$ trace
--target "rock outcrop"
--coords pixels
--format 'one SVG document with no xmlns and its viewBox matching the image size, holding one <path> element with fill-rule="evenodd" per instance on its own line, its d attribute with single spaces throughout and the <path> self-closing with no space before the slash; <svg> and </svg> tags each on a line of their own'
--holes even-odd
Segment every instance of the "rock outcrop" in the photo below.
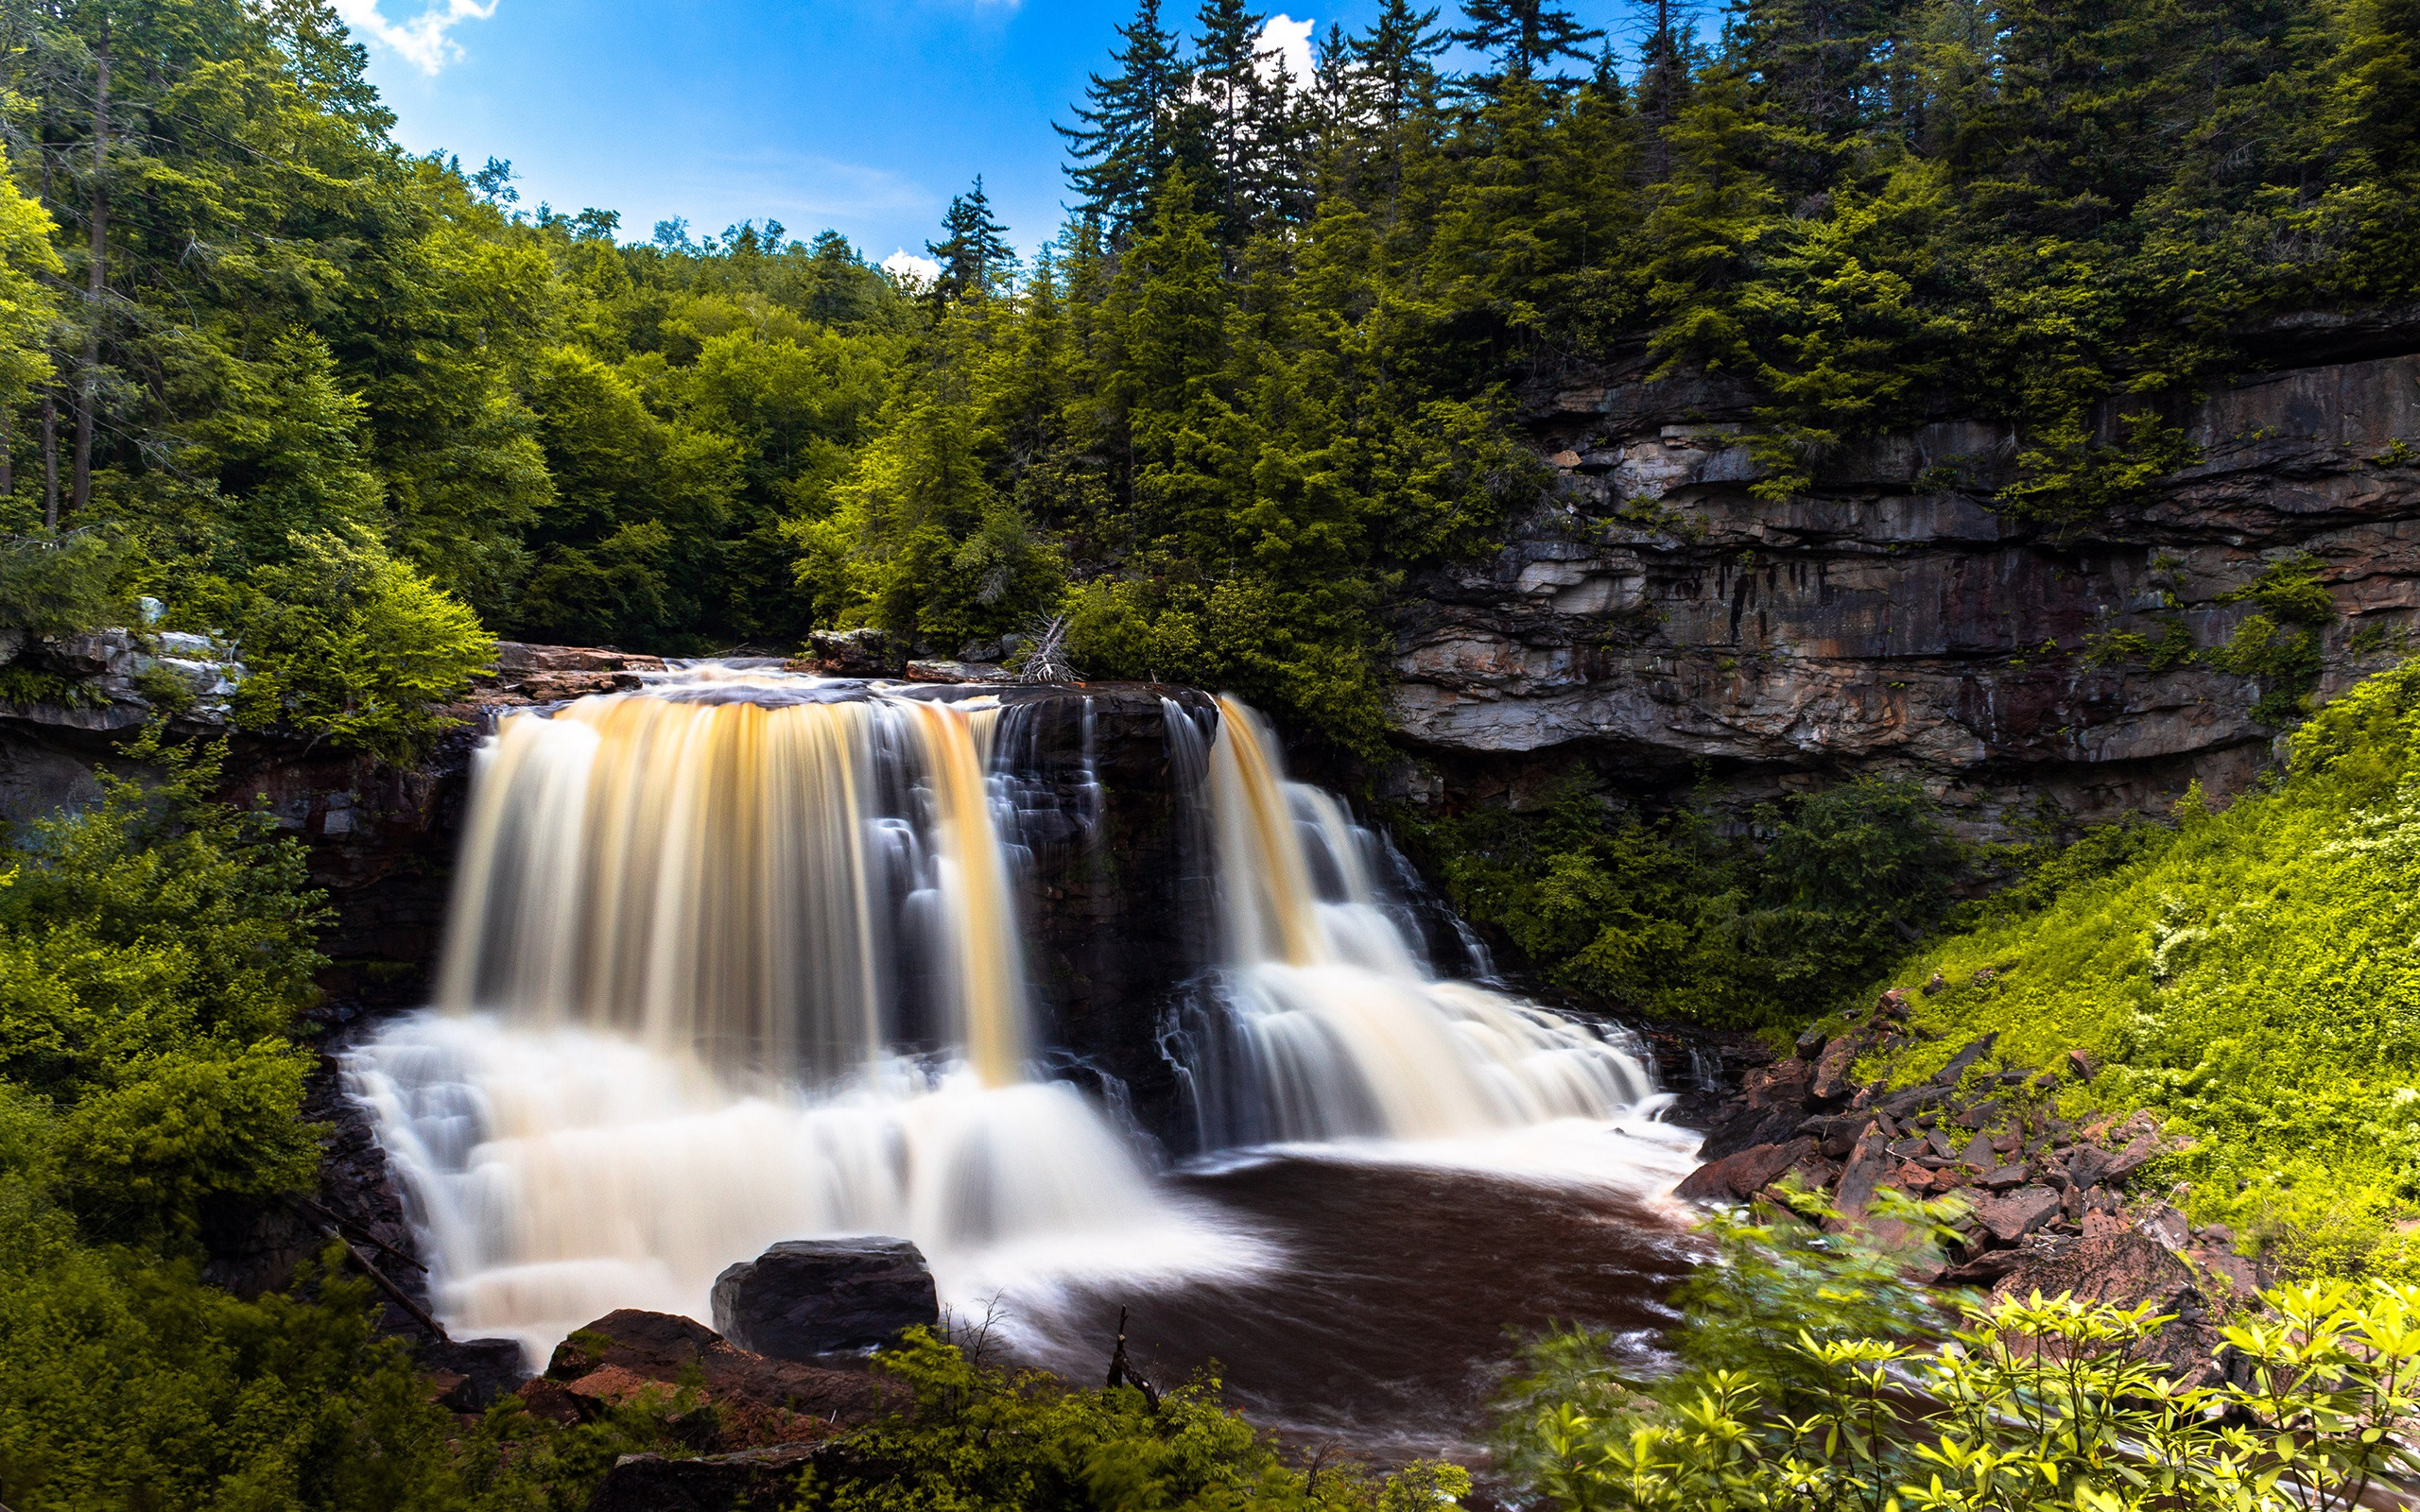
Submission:
<svg viewBox="0 0 2420 1512">
<path fill-rule="evenodd" d="M 890 1344 L 908 1328 L 936 1326 L 941 1318 L 936 1287 L 922 1251 L 911 1241 L 875 1236 L 777 1243 L 753 1261 L 734 1263 L 718 1275 L 711 1293 L 714 1326 L 737 1347 L 778 1360 L 800 1361 Z"/>
<path fill-rule="evenodd" d="M 864 1371 L 834 1369 L 769 1358 L 738 1348 L 714 1331 L 684 1316 L 621 1309 L 578 1330 L 555 1350 L 543 1376 L 523 1381 L 514 1390 L 530 1412 L 567 1422 L 595 1420 L 608 1408 L 645 1400 L 694 1413 L 693 1450 L 730 1452 L 818 1440 L 870 1419 L 880 1407 L 882 1384 Z"/>
<path fill-rule="evenodd" d="M 2256 607 L 2227 598 L 2281 558 L 2312 554 L 2340 616 L 2325 631 L 2323 694 L 2387 662 L 2420 611 L 2420 355 L 2377 355 L 2237 379 L 2165 406 L 2202 457 L 2115 517 L 2064 532 L 2025 524 L 1984 505 L 2012 473 L 2017 440 L 2005 423 L 1948 419 L 1825 457 L 1807 494 L 1782 503 L 1754 496 L 1760 471 L 1745 444 L 1754 402 L 1740 387 L 1699 378 L 1649 382 L 1639 370 L 1536 398 L 1529 421 L 1562 480 L 1549 502 L 1510 524 L 1495 558 L 1427 576 L 1395 625 L 1393 719 L 1413 755 L 1389 777 L 1399 797 L 1524 801 L 1581 762 L 1600 769 L 1609 786 L 1650 798 L 1689 785 L 1700 764 L 1743 798 L 1869 770 L 1920 778 L 1974 833 L 1996 833 L 2011 812 L 2045 797 L 2080 817 L 2158 805 L 2197 777 L 2213 793 L 2236 790 L 2270 759 L 2276 730 L 2252 717 L 2259 681 L 2199 661 L 2129 659 L 2112 637 L 2183 629 L 2204 649 L 2224 642 Z"/>
</svg>

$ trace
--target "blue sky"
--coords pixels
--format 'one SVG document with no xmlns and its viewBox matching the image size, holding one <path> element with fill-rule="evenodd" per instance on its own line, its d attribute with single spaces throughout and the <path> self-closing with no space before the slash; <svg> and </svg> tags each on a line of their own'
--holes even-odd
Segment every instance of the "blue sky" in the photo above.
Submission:
<svg viewBox="0 0 2420 1512">
<path fill-rule="evenodd" d="M 412 151 L 442 146 L 474 166 L 493 155 L 512 161 L 526 205 L 620 210 L 625 236 L 645 237 L 657 220 L 683 215 L 700 233 L 770 215 L 801 236 L 836 226 L 875 258 L 935 237 L 945 204 L 978 174 L 1016 243 L 1028 249 L 1056 232 L 1063 191 L 1053 119 L 1063 119 L 1088 71 L 1104 67 L 1113 26 L 1132 15 L 1132 0 L 836 0 L 784 5 L 743 0 L 493 0 L 488 15 L 462 0 L 420 9 L 423 0 L 352 0 L 339 8 L 370 48 L 372 76 L 399 119 L 395 134 Z M 426 14 L 451 25 L 412 26 Z"/>
<path fill-rule="evenodd" d="M 442 146 L 474 167 L 492 155 L 512 161 L 525 205 L 619 210 L 625 238 L 645 238 L 656 221 L 680 215 L 704 234 L 744 219 L 779 219 L 797 236 L 835 226 L 876 260 L 936 236 L 944 206 L 978 174 L 1015 243 L 1028 250 L 1056 232 L 1063 192 L 1054 119 L 1063 119 L 1089 72 L 1105 68 L 1114 26 L 1131 17 L 1134 0 L 337 0 L 337 8 L 369 47 L 372 76 L 398 118 L 396 137 L 414 152 Z M 1357 27 L 1375 13 L 1379 0 L 1350 0 L 1340 9 L 1289 19 Z M 1592 24 L 1614 20 L 1615 0 L 1576 7 Z M 1191 0 L 1167 0 L 1164 13 L 1190 25 Z"/>
</svg>

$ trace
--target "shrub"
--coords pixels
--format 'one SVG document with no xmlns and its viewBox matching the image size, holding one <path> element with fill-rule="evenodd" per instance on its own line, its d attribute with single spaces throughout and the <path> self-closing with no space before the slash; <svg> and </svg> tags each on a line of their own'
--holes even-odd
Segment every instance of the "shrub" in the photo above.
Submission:
<svg viewBox="0 0 2420 1512">
<path fill-rule="evenodd" d="M 2420 1211 L 2420 982 L 2411 944 L 2420 933 L 2420 662 L 2369 679 L 2318 712 L 2294 738 L 2290 771 L 2217 813 L 2189 794 L 2173 833 L 2131 839 L 2118 831 L 2099 843 L 2108 853 L 2079 862 L 2057 898 L 2002 911 L 1912 955 L 1881 985 L 1919 986 L 1938 973 L 1948 990 L 1911 998 L 1925 1041 L 1867 1073 L 1906 1079 L 1930 1075 L 1961 1043 L 1990 1030 L 2012 1065 L 2048 1066 L 2080 1048 L 2104 1067 L 2098 1078 L 2061 1094 L 2069 1117 L 2154 1108 L 2196 1146 L 2166 1160 L 2157 1176 L 2188 1182 L 2187 1212 L 2283 1242 L 2301 1263 L 2324 1271 L 2402 1273 L 2418 1258 L 2396 1223 Z"/>
<path fill-rule="evenodd" d="M 15 538 L 0 542 L 0 627 L 44 637 L 91 631 L 125 615 L 126 603 L 114 584 L 124 561 L 124 552 L 116 539 L 87 530 L 59 536 L 42 535 Z"/>
<path fill-rule="evenodd" d="M 365 529 L 293 537 L 294 559 L 255 573 L 252 597 L 243 619 L 239 644 L 248 674 L 235 697 L 236 722 L 249 729 L 285 725 L 337 746 L 402 763 L 414 759 L 449 722 L 428 707 L 464 690 L 473 675 L 493 662 L 495 644 L 472 611 L 391 555 Z"/>
<path fill-rule="evenodd" d="M 1745 1297 L 1747 1284 L 1777 1275 L 1799 1280 L 1754 1308 L 1762 1342 L 1746 1357 L 1683 1342 L 1685 1370 L 1657 1383 L 1625 1377 L 1605 1339 L 1573 1332 L 1550 1337 L 1532 1350 L 1533 1372 L 1508 1396 L 1507 1465 L 1540 1496 L 1573 1512 L 1696 1512 L 1703 1508 L 1935 1512 L 2349 1512 L 2386 1477 L 2420 1469 L 2420 1459 L 2393 1436 L 2420 1406 L 2420 1287 L 2315 1282 L 2265 1293 L 2271 1315 L 2222 1329 L 2222 1349 L 2238 1357 L 2221 1384 L 2187 1386 L 2150 1358 L 2147 1344 L 2168 1316 L 2066 1297 L 1965 1297 L 1945 1340 L 1926 1342 L 1922 1317 L 1885 1303 L 1889 1263 L 1870 1248 L 1792 1225 L 1796 1238 L 1734 1221 L 1719 1230 L 1713 1287 Z"/>
<path fill-rule="evenodd" d="M 920 1328 L 898 1351 L 877 1357 L 877 1365 L 908 1385 L 910 1404 L 827 1455 L 805 1478 L 799 1512 L 868 1512 L 944 1507 L 959 1512 L 1070 1512 L 1098 1507 L 1253 1507 L 1274 1512 L 1427 1512 L 1469 1488 L 1468 1475 L 1452 1466 L 1418 1463 L 1384 1483 L 1347 1468 L 1308 1475 L 1288 1466 L 1271 1442 L 1217 1403 L 1217 1382 L 1201 1379 L 1153 1400 L 1134 1385 L 1073 1391 L 1044 1372 L 991 1369 Z"/>
</svg>

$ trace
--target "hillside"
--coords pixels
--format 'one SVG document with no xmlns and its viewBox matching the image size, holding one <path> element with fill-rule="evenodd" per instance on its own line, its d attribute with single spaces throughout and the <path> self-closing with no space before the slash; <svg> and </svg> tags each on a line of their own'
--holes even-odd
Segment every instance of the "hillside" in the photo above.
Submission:
<svg viewBox="0 0 2420 1512">
<path fill-rule="evenodd" d="M 2100 1065 L 2090 1082 L 2070 1083 L 2060 1103 L 2071 1117 L 2152 1108 L 2194 1145 L 2155 1167 L 2156 1184 L 2188 1183 L 2182 1205 L 2198 1222 L 2223 1222 L 2287 1268 L 2408 1274 L 2420 1257 L 2409 1239 L 2420 1196 L 2420 664 L 2406 663 L 2331 702 L 2295 735 L 2288 772 L 2211 813 L 2198 790 L 2179 807 L 2172 833 L 2145 833 L 2135 847 L 2087 843 L 2063 861 L 2073 880 L 2037 913 L 2008 901 L 1997 918 L 1914 954 L 1888 981 L 1906 989 L 1917 1033 L 1937 1039 L 1874 1065 L 1897 1084 L 1927 1077 L 1976 1035 L 1997 1032 L 1996 1056 L 2026 1069 L 2058 1068 L 2076 1050 Z M 2140 848 L 2145 853 L 2094 877 L 2092 855 Z"/>
</svg>

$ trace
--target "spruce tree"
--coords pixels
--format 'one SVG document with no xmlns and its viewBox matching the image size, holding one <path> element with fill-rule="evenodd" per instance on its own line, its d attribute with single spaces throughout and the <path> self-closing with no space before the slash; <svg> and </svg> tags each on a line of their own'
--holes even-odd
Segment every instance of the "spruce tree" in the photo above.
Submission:
<svg viewBox="0 0 2420 1512">
<path fill-rule="evenodd" d="M 1083 212 L 1100 216 L 1118 238 L 1147 215 L 1152 194 L 1176 160 L 1177 121 L 1192 83 L 1177 54 L 1177 38 L 1159 25 L 1160 0 L 1141 0 L 1133 21 L 1115 29 L 1122 44 L 1111 54 L 1119 70 L 1114 77 L 1089 75 L 1085 92 L 1088 104 L 1074 107 L 1075 126 L 1054 125 L 1068 146 L 1071 159 L 1064 171 Z"/>
<path fill-rule="evenodd" d="M 1601 31 L 1582 26 L 1570 13 L 1543 0 L 1463 0 L 1463 11 L 1471 25 L 1453 33 L 1452 40 L 1490 58 L 1498 67 L 1495 76 L 1475 76 L 1470 83 L 1481 93 L 1493 93 L 1499 80 L 1534 77 L 1560 58 L 1589 61 L 1585 44 L 1601 37 Z"/>
<path fill-rule="evenodd" d="M 935 293 L 946 301 L 985 294 L 1014 272 L 1016 258 L 1005 235 L 1007 228 L 994 219 L 979 174 L 968 193 L 954 198 L 943 218 L 944 239 L 939 243 L 925 243 L 925 251 L 942 264 Z"/>
</svg>

